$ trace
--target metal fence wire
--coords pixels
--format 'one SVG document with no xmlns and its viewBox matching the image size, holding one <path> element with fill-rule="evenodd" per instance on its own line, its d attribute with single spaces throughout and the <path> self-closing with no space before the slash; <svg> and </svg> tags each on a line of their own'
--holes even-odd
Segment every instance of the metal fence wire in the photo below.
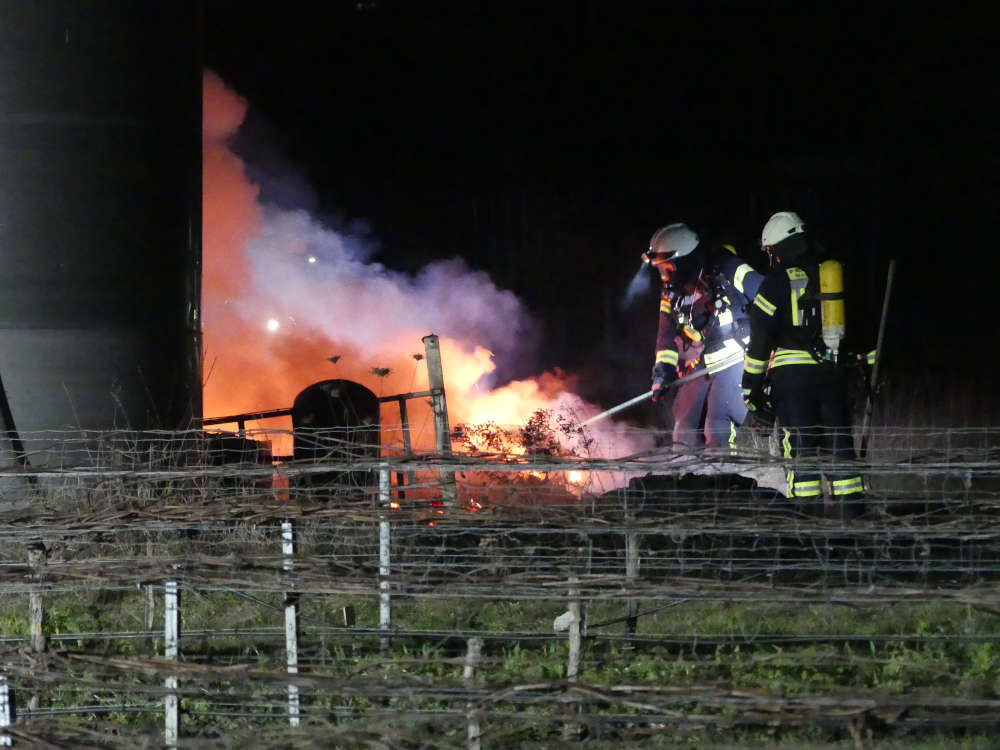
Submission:
<svg viewBox="0 0 1000 750">
<path fill-rule="evenodd" d="M 627 443 L 655 446 L 617 458 L 614 445 L 595 455 L 531 449 L 384 450 L 373 456 L 368 442 L 330 430 L 310 435 L 310 459 L 271 456 L 272 434 L 81 432 L 22 435 L 23 455 L 6 454 L 0 481 L 0 741 L 15 746 L 492 747 L 548 747 L 562 744 L 669 746 L 681 737 L 707 745 L 768 743 L 780 737 L 797 746 L 845 740 L 865 748 L 898 737 L 990 737 L 1000 719 L 1000 430 L 888 428 L 874 432 L 865 462 L 835 463 L 820 455 L 784 459 L 767 435 L 744 436 L 734 452 L 673 452 L 656 434 L 634 430 Z M 865 515 L 846 520 L 832 501 L 805 503 L 782 494 L 787 470 L 864 474 Z"/>
</svg>

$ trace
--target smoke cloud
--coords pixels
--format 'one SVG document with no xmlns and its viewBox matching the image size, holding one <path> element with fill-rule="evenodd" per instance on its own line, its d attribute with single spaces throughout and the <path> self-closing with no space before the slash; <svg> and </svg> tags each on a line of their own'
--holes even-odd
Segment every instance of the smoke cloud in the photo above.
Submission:
<svg viewBox="0 0 1000 750">
<path fill-rule="evenodd" d="M 484 385 L 495 368 L 492 353 L 517 351 L 517 334 L 532 325 L 527 312 L 514 293 L 497 288 L 485 273 L 475 271 L 459 258 L 432 263 L 413 275 L 401 273 L 372 260 L 370 247 L 358 236 L 334 231 L 304 210 L 292 210 L 260 202 L 261 186 L 250 179 L 245 164 L 228 146 L 246 116 L 247 104 L 211 71 L 204 76 L 204 208 L 203 263 L 204 398 L 206 418 L 288 406 L 302 389 L 319 380 L 348 377 L 383 395 L 412 392 L 428 387 L 421 338 L 431 332 L 440 335 L 451 423 L 522 424 L 539 408 L 569 411 L 581 419 L 600 410 L 571 393 L 572 379 L 559 371 L 491 390 Z M 415 445 L 432 445 L 434 431 L 426 405 L 417 400 L 411 414 Z M 623 453 L 636 447 L 609 421 L 606 430 Z M 383 422 L 393 421 L 385 408 Z"/>
</svg>

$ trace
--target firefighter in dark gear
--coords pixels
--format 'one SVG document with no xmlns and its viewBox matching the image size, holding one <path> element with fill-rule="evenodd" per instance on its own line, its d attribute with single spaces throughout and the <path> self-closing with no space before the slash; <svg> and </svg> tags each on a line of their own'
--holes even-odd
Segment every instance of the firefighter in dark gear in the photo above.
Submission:
<svg viewBox="0 0 1000 750">
<path fill-rule="evenodd" d="M 762 231 L 762 247 L 775 264 L 761 285 L 750 311 L 751 334 L 741 384 L 749 411 L 766 407 L 765 376 L 768 382 L 782 437 L 781 444 L 785 458 L 818 458 L 821 454 L 846 463 L 855 459 L 845 372 L 839 350 L 844 331 L 843 299 L 840 263 L 828 257 L 819 245 L 811 241 L 801 217 L 787 210 L 773 215 Z M 864 490 L 862 478 L 856 471 L 825 471 L 838 512 L 847 520 L 862 513 Z M 804 508 L 815 508 L 824 498 L 817 464 L 799 471 L 792 462 L 787 469 L 787 497 L 801 499 Z"/>
<path fill-rule="evenodd" d="M 741 366 L 749 333 L 748 307 L 764 277 L 739 258 L 731 244 L 711 249 L 684 223 L 675 223 L 657 230 L 643 259 L 656 267 L 663 281 L 654 367 L 652 373 L 654 401 L 663 401 L 673 380 L 705 368 L 709 375 L 681 384 L 674 397 L 672 411 L 674 419 L 673 444 L 693 447 L 699 442 L 700 424 L 704 414 L 704 441 L 712 447 L 733 446 L 737 427 L 745 420 L 746 410 L 740 387 Z"/>
</svg>

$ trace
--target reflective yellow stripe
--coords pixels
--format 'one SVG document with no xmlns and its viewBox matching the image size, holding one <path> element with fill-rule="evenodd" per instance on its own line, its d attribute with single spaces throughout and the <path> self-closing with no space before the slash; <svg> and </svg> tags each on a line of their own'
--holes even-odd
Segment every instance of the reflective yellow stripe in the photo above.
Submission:
<svg viewBox="0 0 1000 750">
<path fill-rule="evenodd" d="M 678 354 L 676 350 L 661 350 L 656 353 L 656 363 L 664 363 L 676 366 L 678 361 Z"/>
<path fill-rule="evenodd" d="M 711 374 L 726 369 L 734 365 L 742 363 L 744 359 L 744 351 L 742 346 L 734 339 L 727 339 L 724 343 L 722 348 L 709 353 L 707 351 L 703 356 L 704 361 L 710 375 Z"/>
<path fill-rule="evenodd" d="M 733 315 L 731 309 L 726 309 L 717 316 L 718 321 L 720 326 L 730 325 L 733 321 Z"/>
<path fill-rule="evenodd" d="M 791 452 L 790 433 L 787 428 L 783 428 L 783 437 L 782 441 L 783 455 L 786 458 L 792 458 Z"/>
<path fill-rule="evenodd" d="M 729 446 L 731 447 L 735 446 L 737 434 L 736 426 L 734 422 L 730 421 L 730 427 Z"/>
<path fill-rule="evenodd" d="M 705 364 L 709 374 L 715 374 L 731 367 L 742 365 L 742 354 L 737 354 L 719 362 L 711 365 Z"/>
<path fill-rule="evenodd" d="M 803 350 L 793 350 L 778 348 L 775 353 L 770 367 L 777 367 L 787 365 L 792 365 L 819 364 L 809 351 Z"/>
<path fill-rule="evenodd" d="M 682 328 L 683 333 L 691 340 L 696 342 L 701 341 L 703 337 L 700 332 L 693 328 L 687 325 Z"/>
<path fill-rule="evenodd" d="M 795 498 L 795 490 L 794 492 L 795 484 L 795 472 L 792 470 L 787 470 L 786 473 L 787 497 L 791 498 Z"/>
<path fill-rule="evenodd" d="M 752 358 L 747 354 L 744 359 L 744 371 L 751 374 L 762 374 L 764 371 L 767 364 L 767 360 L 760 360 Z"/>
<path fill-rule="evenodd" d="M 792 267 L 785 270 L 790 282 L 790 294 L 791 318 L 793 326 L 800 326 L 804 325 L 804 319 L 799 310 L 798 299 L 804 295 L 808 281 L 808 277 L 806 273 L 800 269 Z"/>
<path fill-rule="evenodd" d="M 832 482 L 832 491 L 835 496 L 841 495 L 861 493 L 864 491 L 862 477 L 858 476 L 847 479 L 836 480 Z"/>
<path fill-rule="evenodd" d="M 872 350 L 867 353 L 866 357 L 867 365 L 874 366 L 876 359 L 876 350 Z"/>
<path fill-rule="evenodd" d="M 819 480 L 808 480 L 806 481 L 799 481 L 795 482 L 793 491 L 795 497 L 814 497 L 820 495 L 822 491 Z"/>
<path fill-rule="evenodd" d="M 737 269 L 734 275 L 734 286 L 740 293 L 745 293 L 744 285 L 744 281 L 747 274 L 753 271 L 753 268 L 747 264 L 741 264 Z"/>
<path fill-rule="evenodd" d="M 767 316 L 773 316 L 776 311 L 776 306 L 761 295 L 759 293 L 754 300 L 754 305 L 764 312 Z"/>
<path fill-rule="evenodd" d="M 672 309 L 671 304 L 669 299 L 661 299 L 660 305 L 659 309 L 661 313 L 670 314 Z"/>
</svg>

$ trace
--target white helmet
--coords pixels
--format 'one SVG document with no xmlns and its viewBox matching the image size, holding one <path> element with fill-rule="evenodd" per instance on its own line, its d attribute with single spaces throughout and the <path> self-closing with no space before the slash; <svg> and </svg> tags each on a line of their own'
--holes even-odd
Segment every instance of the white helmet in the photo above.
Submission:
<svg viewBox="0 0 1000 750">
<path fill-rule="evenodd" d="M 806 225 L 797 213 L 789 211 L 783 211 L 774 214 L 767 222 L 762 230 L 761 243 L 763 248 L 774 247 L 788 237 L 806 232 Z"/>
<path fill-rule="evenodd" d="M 643 260 L 653 260 L 670 261 L 690 255 L 698 247 L 700 240 L 697 234 L 684 223 L 675 223 L 661 228 L 655 232 L 650 241 L 648 253 L 643 256 Z"/>
</svg>

